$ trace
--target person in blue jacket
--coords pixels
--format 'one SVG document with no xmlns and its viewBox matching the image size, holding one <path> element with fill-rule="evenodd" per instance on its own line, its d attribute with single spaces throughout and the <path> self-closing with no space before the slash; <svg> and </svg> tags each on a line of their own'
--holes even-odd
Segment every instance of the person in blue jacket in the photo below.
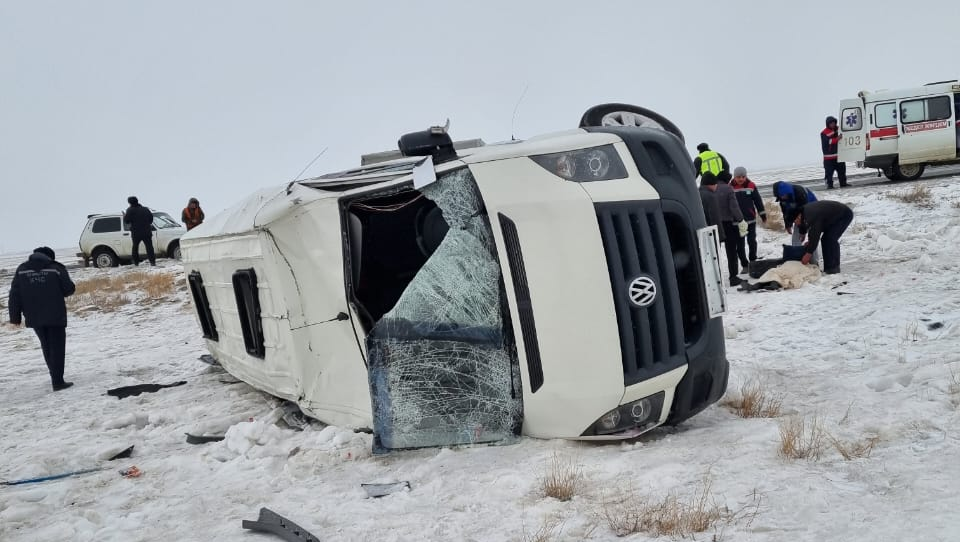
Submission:
<svg viewBox="0 0 960 542">
<path fill-rule="evenodd" d="M 808 203 L 818 201 L 813 191 L 796 184 L 789 183 L 784 181 L 778 181 L 773 184 L 773 189 L 774 195 L 780 206 L 784 221 L 786 232 L 792 234 L 793 232 L 793 225 L 801 209 Z"/>
<path fill-rule="evenodd" d="M 70 388 L 73 384 L 64 380 L 65 349 L 67 318 L 65 298 L 75 293 L 75 286 L 64 266 L 55 260 L 55 252 L 48 247 L 38 247 L 16 270 L 9 291 L 9 319 L 11 324 L 19 326 L 25 317 L 26 326 L 33 329 L 39 339 L 54 391 Z"/>
</svg>

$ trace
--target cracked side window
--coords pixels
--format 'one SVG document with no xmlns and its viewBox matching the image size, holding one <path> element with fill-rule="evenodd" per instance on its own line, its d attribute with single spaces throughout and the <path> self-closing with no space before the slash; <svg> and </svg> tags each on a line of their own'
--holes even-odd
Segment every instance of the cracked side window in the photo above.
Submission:
<svg viewBox="0 0 960 542">
<path fill-rule="evenodd" d="M 504 301 L 505 293 L 492 232 L 471 172 L 466 168 L 445 174 L 420 192 L 437 206 L 449 229 L 403 290 L 395 304 L 376 321 L 366 339 L 377 451 L 397 449 L 503 441 L 518 435 L 523 411 L 516 354 Z"/>
</svg>

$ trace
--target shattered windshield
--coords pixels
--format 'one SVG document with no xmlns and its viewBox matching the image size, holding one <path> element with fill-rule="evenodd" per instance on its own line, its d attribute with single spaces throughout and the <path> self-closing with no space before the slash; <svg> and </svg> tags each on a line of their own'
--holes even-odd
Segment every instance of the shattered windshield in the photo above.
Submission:
<svg viewBox="0 0 960 542">
<path fill-rule="evenodd" d="M 154 218 L 153 225 L 159 229 L 174 228 L 180 227 L 180 224 L 173 220 L 171 216 L 165 213 L 154 213 Z"/>
<path fill-rule="evenodd" d="M 502 278 L 492 232 L 471 172 L 466 168 L 443 175 L 438 181 L 421 189 L 422 194 L 437 204 L 450 228 L 438 247 L 413 278 L 393 308 L 377 322 L 367 339 L 376 441 L 382 450 L 501 441 L 518 435 L 522 410 L 520 387 L 512 336 L 507 336 Z"/>
</svg>

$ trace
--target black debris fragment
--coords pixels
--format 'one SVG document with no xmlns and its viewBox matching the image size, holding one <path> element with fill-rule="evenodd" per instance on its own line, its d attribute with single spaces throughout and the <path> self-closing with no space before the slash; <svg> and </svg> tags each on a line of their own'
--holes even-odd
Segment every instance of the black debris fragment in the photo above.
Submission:
<svg viewBox="0 0 960 542">
<path fill-rule="evenodd" d="M 132 396 L 137 396 L 143 393 L 153 393 L 159 391 L 160 389 L 174 387 L 184 385 L 188 382 L 185 381 L 180 381 L 170 384 L 142 384 L 120 387 L 108 390 L 107 394 L 121 399 Z"/>
<path fill-rule="evenodd" d="M 225 435 L 195 435 L 190 433 L 186 433 L 186 442 L 190 444 L 204 444 L 212 442 L 216 442 L 221 441 L 225 439 Z"/>
<path fill-rule="evenodd" d="M 318 538 L 289 520 L 266 508 L 261 508 L 259 514 L 258 520 L 254 521 L 248 520 L 242 520 L 242 528 L 250 530 L 274 534 L 290 542 L 319 542 Z"/>
</svg>

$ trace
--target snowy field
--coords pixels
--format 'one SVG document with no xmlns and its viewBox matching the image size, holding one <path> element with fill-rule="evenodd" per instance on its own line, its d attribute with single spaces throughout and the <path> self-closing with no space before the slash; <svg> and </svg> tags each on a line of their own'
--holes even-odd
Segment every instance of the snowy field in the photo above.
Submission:
<svg viewBox="0 0 960 542">
<path fill-rule="evenodd" d="M 746 419 L 718 404 L 676 428 L 661 428 L 635 441 L 605 445 L 525 439 L 508 446 L 424 450 L 372 457 L 370 435 L 313 423 L 300 433 L 275 422 L 278 402 L 197 359 L 206 352 L 177 264 L 165 259 L 153 274 L 174 274 L 179 284 L 173 295 L 153 300 L 141 291 L 113 311 L 79 310 L 72 313 L 68 333 L 67 377 L 76 387 L 53 394 L 35 336 L 30 330 L 0 327 L 0 479 L 15 480 L 95 467 L 104 470 L 49 482 L 0 488 L 0 541 L 189 541 L 280 540 L 241 530 L 241 519 L 256 519 L 259 507 L 266 506 L 306 528 L 323 541 L 497 541 L 656 540 L 646 531 L 617 537 L 624 519 L 638 515 L 645 502 L 686 501 L 706 492 L 706 504 L 724 517 L 696 539 L 740 541 L 944 541 L 960 539 L 960 408 L 960 301 L 957 278 L 960 268 L 960 177 L 817 193 L 852 205 L 857 217 L 842 241 L 842 273 L 790 291 L 746 293 L 728 289 L 727 349 L 732 368 L 729 396 L 736 397 L 742 384 L 752 384 L 783 403 L 779 417 Z M 800 419 L 824 431 L 822 452 L 801 460 L 780 456 L 781 427 Z M 541 480 L 556 460 L 582 477 L 566 503 L 543 495 Z M 120 400 L 105 394 L 107 388 L 140 383 L 170 383 L 183 379 L 188 384 Z M 378 499 L 367 498 L 360 483 L 409 481 L 412 489 Z M 229 429 L 225 441 L 202 445 L 186 444 L 184 432 L 218 428 Z M 777 257 L 785 234 L 761 229 L 761 256 Z M 75 269 L 75 281 L 133 272 L 129 267 L 109 270 Z M 930 188 L 927 206 L 895 199 L 918 185 Z M 132 444 L 133 457 L 107 463 L 101 458 Z M 121 478 L 118 470 L 135 465 L 144 473 L 138 478 Z M 9 275 L 0 284 L 5 312 Z M 0 257 L 7 268 L 21 257 Z M 796 178 L 818 177 L 796 170 Z"/>
</svg>

